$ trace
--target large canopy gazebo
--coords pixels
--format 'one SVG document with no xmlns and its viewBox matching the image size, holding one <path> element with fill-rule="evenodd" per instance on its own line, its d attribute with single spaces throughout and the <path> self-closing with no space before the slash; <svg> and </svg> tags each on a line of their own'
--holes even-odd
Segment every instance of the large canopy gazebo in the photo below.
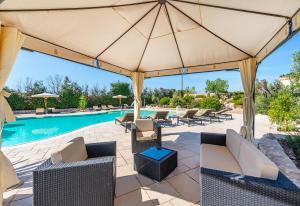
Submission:
<svg viewBox="0 0 300 206">
<path fill-rule="evenodd" d="M 58 57 L 93 67 L 124 75 L 132 78 L 135 98 L 135 118 L 138 118 L 144 78 L 195 73 L 221 70 L 240 69 L 245 94 L 243 135 L 251 140 L 253 136 L 254 103 L 253 98 L 255 77 L 257 65 L 283 43 L 298 31 L 300 26 L 300 0 L 229 0 L 225 1 L 219 0 L 83 0 L 70 1 L 66 0 L 55 1 L 51 0 L 29 0 L 25 2 L 16 0 L 0 0 L 0 20 L 1 24 L 0 43 L 0 103 L 2 112 L 7 120 L 14 120 L 11 110 L 5 99 L 8 95 L 3 88 L 13 66 L 18 50 L 22 48 L 31 51 L 35 51 Z"/>
</svg>

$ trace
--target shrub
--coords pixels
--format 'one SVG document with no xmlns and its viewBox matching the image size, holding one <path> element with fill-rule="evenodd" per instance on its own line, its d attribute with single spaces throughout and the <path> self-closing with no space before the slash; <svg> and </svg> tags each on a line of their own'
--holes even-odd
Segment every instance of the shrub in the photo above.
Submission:
<svg viewBox="0 0 300 206">
<path fill-rule="evenodd" d="M 270 107 L 270 104 L 272 100 L 270 97 L 268 97 L 261 95 L 257 95 L 255 101 L 256 108 L 256 112 L 260 114 L 267 114 Z"/>
<path fill-rule="evenodd" d="M 232 102 L 236 105 L 243 105 L 244 94 L 242 93 L 234 93 L 232 98 L 233 98 Z"/>
<path fill-rule="evenodd" d="M 191 106 L 195 99 L 195 97 L 188 95 L 187 95 L 183 97 L 183 99 L 185 103 L 186 106 Z"/>
<path fill-rule="evenodd" d="M 170 100 L 170 106 L 175 107 L 179 106 L 184 107 L 186 103 L 183 98 L 179 97 L 180 96 L 176 96 L 171 99 Z"/>
<path fill-rule="evenodd" d="M 168 97 L 164 97 L 160 99 L 159 104 L 162 105 L 169 105 L 170 103 L 170 98 Z"/>
<path fill-rule="evenodd" d="M 84 109 L 86 108 L 87 102 L 86 97 L 83 95 L 81 95 L 79 99 L 78 108 L 83 110 Z"/>
<path fill-rule="evenodd" d="M 269 108 L 268 114 L 272 122 L 277 124 L 281 130 L 288 131 L 289 131 L 290 125 L 291 125 L 291 121 L 296 117 L 298 109 L 297 108 L 297 104 L 295 104 L 296 101 L 294 97 L 288 92 L 284 92 L 276 97 L 271 103 L 270 106 L 270 110 Z"/>
<path fill-rule="evenodd" d="M 7 98 L 9 104 L 13 110 L 24 110 L 26 108 L 25 105 L 25 99 L 22 95 L 22 94 L 14 92 L 15 93 L 11 93 L 11 94 L 8 99 Z"/>
<path fill-rule="evenodd" d="M 206 109 L 210 109 L 219 110 L 222 106 L 222 105 L 217 97 L 205 97 L 207 98 L 203 98 L 200 102 L 200 108 Z"/>
<path fill-rule="evenodd" d="M 289 136 L 288 139 L 288 144 L 290 148 L 292 148 L 295 154 L 297 159 L 300 160 L 300 136 L 296 135 L 297 136 Z"/>
<path fill-rule="evenodd" d="M 197 96 L 196 94 L 196 98 L 206 98 L 206 96 L 202 94 L 198 94 Z"/>
</svg>

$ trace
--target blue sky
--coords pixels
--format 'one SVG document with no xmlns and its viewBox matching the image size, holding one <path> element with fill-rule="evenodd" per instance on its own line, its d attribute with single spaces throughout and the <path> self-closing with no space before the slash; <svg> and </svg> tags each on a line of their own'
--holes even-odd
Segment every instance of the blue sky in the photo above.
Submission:
<svg viewBox="0 0 300 206">
<path fill-rule="evenodd" d="M 72 62 L 53 57 L 35 52 L 30 52 L 24 50 L 20 51 L 12 72 L 7 82 L 6 86 L 12 88 L 16 88 L 21 81 L 23 84 L 28 76 L 34 80 L 45 80 L 45 85 L 48 76 L 58 74 L 62 76 L 68 76 L 71 80 L 76 81 L 81 85 L 88 84 L 90 87 L 97 84 L 101 87 L 109 87 L 110 83 L 118 81 L 123 81 L 131 83 L 131 80 L 127 77 L 90 67 L 85 66 Z M 292 55 L 295 51 L 300 51 L 300 32 L 274 52 L 259 65 L 257 76 L 258 79 L 266 79 L 270 82 L 272 82 L 282 74 L 288 73 L 290 71 Z M 195 87 L 197 92 L 205 92 L 205 82 L 207 79 L 212 80 L 219 78 L 228 80 L 229 84 L 229 90 L 232 91 L 242 90 L 239 71 L 221 71 L 219 72 L 210 72 L 198 74 L 190 74 L 184 76 L 184 87 Z M 163 77 L 146 79 L 143 87 L 154 88 L 161 88 L 159 87 L 181 89 L 181 76 L 171 76 L 169 77 Z"/>
</svg>

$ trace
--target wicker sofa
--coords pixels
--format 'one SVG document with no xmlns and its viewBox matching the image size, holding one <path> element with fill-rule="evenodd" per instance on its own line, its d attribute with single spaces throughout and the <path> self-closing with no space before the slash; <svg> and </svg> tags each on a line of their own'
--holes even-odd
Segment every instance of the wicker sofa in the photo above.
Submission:
<svg viewBox="0 0 300 206">
<path fill-rule="evenodd" d="M 287 178 L 284 174 L 280 172 L 277 166 L 262 153 L 252 144 L 244 139 L 233 130 L 227 130 L 227 134 L 201 133 L 200 160 L 200 186 L 201 206 L 225 205 L 223 206 L 248 206 L 252 205 L 259 206 L 279 206 L 288 205 L 292 206 L 300 205 L 300 189 Z"/>
<path fill-rule="evenodd" d="M 161 126 L 150 119 L 137 119 L 133 125 L 132 123 L 131 134 L 132 153 L 135 153 L 140 152 L 152 146 L 162 147 L 161 146 Z"/>
<path fill-rule="evenodd" d="M 52 154 L 50 159 L 46 161 L 35 170 L 33 172 L 33 197 L 34 205 L 41 206 L 80 206 L 84 205 L 89 206 L 113 206 L 114 202 L 116 178 L 116 142 L 108 142 L 88 144 L 84 144 L 85 147 L 82 147 L 83 138 L 76 138 L 70 142 L 62 149 L 57 152 Z M 76 161 L 76 159 L 84 159 L 80 161 Z"/>
</svg>

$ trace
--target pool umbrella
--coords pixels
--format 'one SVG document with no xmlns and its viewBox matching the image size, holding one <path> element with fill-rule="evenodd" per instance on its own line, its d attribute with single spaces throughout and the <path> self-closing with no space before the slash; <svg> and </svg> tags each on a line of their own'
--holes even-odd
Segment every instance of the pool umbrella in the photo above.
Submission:
<svg viewBox="0 0 300 206">
<path fill-rule="evenodd" d="M 48 98 L 57 98 L 60 96 L 56 94 L 46 93 L 41 93 L 39 94 L 33 95 L 30 97 L 37 98 L 43 98 L 44 100 L 44 105 L 47 113 L 47 106 Z"/>
<path fill-rule="evenodd" d="M 115 95 L 117 96 L 113 96 L 113 98 L 118 99 L 119 99 L 119 105 L 121 105 L 122 98 L 123 99 L 127 98 L 127 96 L 121 95 Z"/>
</svg>

